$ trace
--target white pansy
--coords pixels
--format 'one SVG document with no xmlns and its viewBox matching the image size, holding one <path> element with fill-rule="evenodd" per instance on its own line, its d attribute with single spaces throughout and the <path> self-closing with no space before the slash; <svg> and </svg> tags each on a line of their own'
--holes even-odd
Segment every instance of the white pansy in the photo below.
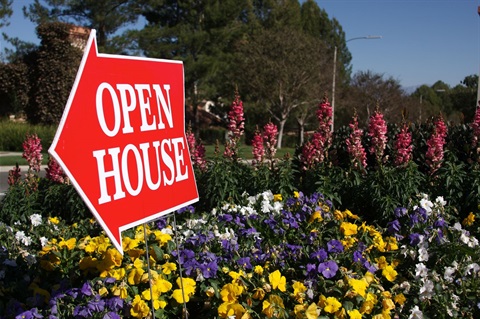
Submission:
<svg viewBox="0 0 480 319">
<path fill-rule="evenodd" d="M 455 273 L 456 269 L 455 267 L 446 267 L 445 270 L 444 275 L 444 279 L 448 282 L 453 282 L 453 276 L 451 276 Z"/>
<path fill-rule="evenodd" d="M 26 246 L 28 246 L 32 243 L 32 239 L 28 236 L 25 235 L 24 231 L 17 231 L 15 235 L 16 240 L 20 242 Z"/>
<path fill-rule="evenodd" d="M 465 275 L 477 275 L 480 271 L 480 266 L 476 263 L 472 263 L 468 265 L 465 270 Z"/>
<path fill-rule="evenodd" d="M 31 222 L 34 227 L 38 226 L 42 224 L 42 218 L 40 214 L 32 214 L 30 217 Z"/>
<path fill-rule="evenodd" d="M 40 239 L 41 246 L 44 247 L 48 244 L 48 239 L 46 237 L 42 236 Z"/>
<path fill-rule="evenodd" d="M 424 247 L 420 247 L 418 250 L 418 260 L 422 262 L 424 261 L 428 261 L 429 257 L 428 250 Z"/>
<path fill-rule="evenodd" d="M 422 263 L 417 263 L 415 267 L 415 277 L 418 278 L 423 278 L 427 276 L 428 274 L 428 268 Z"/>
<path fill-rule="evenodd" d="M 170 228 L 166 227 L 166 228 L 161 229 L 161 232 L 165 234 L 172 235 L 174 234 L 172 228 Z"/>
<path fill-rule="evenodd" d="M 444 200 L 443 196 L 438 196 L 435 201 L 438 204 L 442 206 L 444 206 L 448 203 Z"/>
<path fill-rule="evenodd" d="M 433 296 L 434 284 L 431 280 L 427 279 L 426 279 L 423 284 L 421 288 L 420 286 L 419 294 L 420 300 L 431 299 Z"/>
<path fill-rule="evenodd" d="M 408 319 L 423 319 L 423 314 L 422 312 L 416 304 L 410 311 L 410 317 L 409 315 Z"/>
<path fill-rule="evenodd" d="M 424 198 L 420 200 L 420 206 L 426 210 L 427 214 L 431 212 L 432 211 L 433 203 L 429 200 Z"/>
</svg>

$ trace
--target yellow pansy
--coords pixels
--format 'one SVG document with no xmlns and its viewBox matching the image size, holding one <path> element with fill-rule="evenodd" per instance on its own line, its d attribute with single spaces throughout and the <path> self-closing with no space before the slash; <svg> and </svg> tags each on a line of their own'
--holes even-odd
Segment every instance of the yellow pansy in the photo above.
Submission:
<svg viewBox="0 0 480 319">
<path fill-rule="evenodd" d="M 265 290 L 261 288 L 255 288 L 254 291 L 254 293 L 252 297 L 255 299 L 259 300 L 263 300 L 266 294 Z"/>
<path fill-rule="evenodd" d="M 319 315 L 319 309 L 318 309 L 316 304 L 315 303 L 311 303 L 307 309 L 305 313 L 307 319 L 317 319 Z"/>
<path fill-rule="evenodd" d="M 305 293 L 303 292 L 307 291 L 307 287 L 302 283 L 298 281 L 295 281 L 292 286 L 294 289 L 294 293 L 292 293 L 296 296 L 301 293 Z"/>
<path fill-rule="evenodd" d="M 233 303 L 225 302 L 220 305 L 218 309 L 218 313 L 221 318 L 232 318 L 230 317 L 239 318 L 244 318 L 244 315 L 246 312 L 245 308 L 240 304 L 236 302 Z"/>
<path fill-rule="evenodd" d="M 323 308 L 325 312 L 330 313 L 334 313 L 338 311 L 341 307 L 342 306 L 340 302 L 334 297 L 327 297 L 325 301 L 325 307 Z"/>
<path fill-rule="evenodd" d="M 126 299 L 128 297 L 128 293 L 126 287 L 127 286 L 123 283 L 119 286 L 113 286 L 111 290 L 113 295 L 122 299 Z"/>
<path fill-rule="evenodd" d="M 276 203 L 278 201 L 282 201 L 282 195 L 280 194 L 275 194 L 273 198 L 273 199 Z"/>
<path fill-rule="evenodd" d="M 298 191 L 294 191 L 294 196 L 295 198 L 299 198 L 300 196 Z"/>
<path fill-rule="evenodd" d="M 358 227 L 357 226 L 357 225 L 347 222 L 342 222 L 340 226 L 340 230 L 344 236 L 351 236 L 357 234 Z"/>
<path fill-rule="evenodd" d="M 286 280 L 285 276 L 282 276 L 279 270 L 276 270 L 276 271 L 270 274 L 269 277 L 269 281 L 273 288 L 274 289 L 278 289 L 283 292 L 287 291 L 286 290 Z"/>
<path fill-rule="evenodd" d="M 187 302 L 191 299 L 190 298 L 195 292 L 196 287 L 196 283 L 193 279 L 189 278 L 183 278 L 183 281 L 181 278 L 177 278 L 176 282 L 179 289 L 175 289 L 173 292 L 172 297 L 179 303 Z M 182 284 L 183 286 L 183 292 L 182 289 Z"/>
<path fill-rule="evenodd" d="M 309 221 L 309 223 L 311 223 L 315 221 L 321 222 L 323 220 L 322 213 L 320 211 L 316 211 L 310 216 Z"/>
<path fill-rule="evenodd" d="M 343 220 L 344 218 L 344 217 L 343 213 L 339 210 L 335 210 L 334 213 L 334 218 L 337 220 Z"/>
<path fill-rule="evenodd" d="M 397 275 L 397 272 L 390 264 L 383 269 L 382 274 L 388 281 L 393 282 L 395 279 Z"/>
<path fill-rule="evenodd" d="M 384 269 L 388 264 L 387 260 L 386 260 L 385 256 L 380 256 L 380 257 L 375 259 L 375 260 L 377 263 L 378 268 L 380 269 Z"/>
<path fill-rule="evenodd" d="M 49 217 L 48 219 L 50 223 L 57 225 L 59 224 L 60 220 L 59 221 L 58 217 Z"/>
<path fill-rule="evenodd" d="M 362 315 L 359 310 L 355 309 L 347 311 L 348 315 L 349 315 L 349 319 L 361 319 L 362 317 Z"/>
<path fill-rule="evenodd" d="M 264 270 L 262 266 L 258 265 L 257 264 L 254 268 L 254 272 L 259 275 L 262 275 Z"/>
<path fill-rule="evenodd" d="M 71 250 L 75 248 L 76 244 L 76 238 L 71 238 L 65 241 L 62 237 L 61 240 L 58 244 L 58 247 L 61 249 L 66 248 L 69 250 Z"/>
<path fill-rule="evenodd" d="M 122 238 L 122 246 L 124 251 L 128 251 L 136 248 L 138 245 L 140 241 L 136 239 L 133 239 L 129 237 L 126 236 Z"/>
<path fill-rule="evenodd" d="M 135 268 L 131 270 L 128 275 L 128 283 L 131 285 L 138 285 L 141 281 L 142 277 L 145 272 L 142 268 Z"/>
<path fill-rule="evenodd" d="M 402 294 L 404 293 L 401 293 L 399 294 L 394 297 L 394 300 L 397 304 L 402 305 L 406 302 L 406 297 Z"/>
<path fill-rule="evenodd" d="M 359 216 L 355 214 L 354 214 L 349 210 L 348 209 L 344 211 L 344 215 L 345 215 L 350 218 L 353 219 L 359 219 Z"/>
<path fill-rule="evenodd" d="M 382 303 L 383 311 L 388 311 L 388 312 L 394 309 L 395 309 L 395 305 L 392 299 L 388 298 L 384 299 L 383 298 Z"/>
<path fill-rule="evenodd" d="M 102 297 L 107 295 L 108 293 L 108 289 L 105 287 L 101 287 L 98 292 L 101 297 L 102 295 Z"/>
<path fill-rule="evenodd" d="M 167 243 L 172 240 L 172 236 L 159 230 L 157 230 L 153 232 L 155 235 L 156 240 L 159 241 L 160 244 L 163 245 Z"/>
<path fill-rule="evenodd" d="M 149 313 L 150 309 L 146 302 L 138 295 L 136 295 L 133 300 L 132 302 L 132 306 L 130 310 L 130 313 L 132 317 L 137 318 L 142 318 L 146 317 Z"/>
<path fill-rule="evenodd" d="M 395 237 L 390 236 L 385 238 L 386 242 L 386 251 L 393 251 L 398 250 L 398 245 L 397 241 Z"/>
<path fill-rule="evenodd" d="M 470 212 L 468 216 L 462 221 L 462 225 L 466 227 L 466 226 L 470 226 L 474 223 L 475 219 L 475 215 L 472 213 L 474 212 Z"/>
<path fill-rule="evenodd" d="M 242 294 L 244 289 L 243 286 L 239 285 L 236 283 L 228 283 L 222 287 L 222 289 L 220 292 L 221 297 L 224 302 L 236 302 L 238 296 Z"/>
<path fill-rule="evenodd" d="M 171 274 L 172 271 L 176 271 L 177 269 L 177 267 L 175 263 L 168 262 L 162 265 L 162 270 L 163 274 L 167 275 Z"/>
<path fill-rule="evenodd" d="M 352 278 L 348 280 L 349 284 L 355 292 L 356 293 L 364 298 L 366 297 L 366 290 L 368 286 L 367 280 L 362 278 L 363 279 L 356 279 Z"/>
</svg>

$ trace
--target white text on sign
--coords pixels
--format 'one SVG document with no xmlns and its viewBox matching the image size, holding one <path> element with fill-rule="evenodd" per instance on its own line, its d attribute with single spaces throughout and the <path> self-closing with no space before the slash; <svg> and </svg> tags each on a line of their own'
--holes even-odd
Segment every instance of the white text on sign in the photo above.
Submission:
<svg viewBox="0 0 480 319">
<path fill-rule="evenodd" d="M 118 200 L 126 197 L 127 193 L 132 196 L 137 196 L 145 185 L 151 190 L 156 190 L 161 186 L 168 186 L 180 181 L 188 179 L 188 171 L 184 157 L 188 153 L 183 136 L 141 143 L 137 145 L 133 144 L 106 149 L 94 150 L 93 155 L 97 161 L 100 195 L 98 200 L 99 204 L 107 203 L 113 200 Z M 110 83 L 104 82 L 98 86 L 96 94 L 96 107 L 98 122 L 104 134 L 110 137 L 116 136 L 121 130 L 121 134 L 129 134 L 135 131 L 131 124 L 131 116 L 134 111 L 140 112 L 141 124 L 138 129 L 143 132 L 173 128 L 172 108 L 170 102 L 170 84 L 163 84 L 163 91 L 159 84 L 150 85 L 146 84 L 117 84 L 115 89 Z M 104 98 L 107 94 L 110 99 L 114 117 L 113 128 L 109 127 L 105 118 Z M 108 190 L 107 183 L 108 177 L 113 179 L 114 190 Z M 129 172 L 136 168 L 136 182 L 132 184 L 132 179 Z M 152 113 L 152 88 L 155 93 L 154 98 L 156 107 Z M 105 161 L 111 166 L 110 170 L 106 169 Z"/>
</svg>

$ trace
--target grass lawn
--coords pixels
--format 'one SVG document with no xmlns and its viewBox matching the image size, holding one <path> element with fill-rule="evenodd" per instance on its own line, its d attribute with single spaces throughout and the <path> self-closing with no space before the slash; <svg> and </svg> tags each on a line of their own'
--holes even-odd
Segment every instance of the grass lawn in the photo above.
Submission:
<svg viewBox="0 0 480 319">
<path fill-rule="evenodd" d="M 0 156 L 0 166 L 13 166 L 17 163 L 20 165 L 28 165 L 26 160 L 20 155 L 18 156 Z M 252 155 L 251 146 L 246 145 L 242 145 L 239 150 L 239 154 L 241 158 L 252 159 Z M 285 147 L 277 151 L 276 157 L 280 159 L 284 157 L 286 153 L 289 153 L 291 157 L 294 155 L 295 149 L 293 148 Z M 215 145 L 206 145 L 206 155 L 207 159 L 213 159 L 215 156 Z M 49 153 L 43 153 L 43 164 L 46 165 L 48 161 Z M 224 147 L 222 144 L 220 147 L 220 155 L 223 155 Z"/>
</svg>

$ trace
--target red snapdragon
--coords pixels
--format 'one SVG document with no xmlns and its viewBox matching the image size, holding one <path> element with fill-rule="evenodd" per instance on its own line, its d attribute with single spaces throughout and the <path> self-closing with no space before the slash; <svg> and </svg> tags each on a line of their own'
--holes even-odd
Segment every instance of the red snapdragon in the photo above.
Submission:
<svg viewBox="0 0 480 319">
<path fill-rule="evenodd" d="M 237 155 L 237 145 L 240 138 L 243 134 L 244 130 L 244 116 L 243 103 L 240 99 L 238 92 L 235 93 L 235 98 L 228 113 L 228 123 L 227 127 L 229 132 L 228 133 L 228 140 L 225 146 L 224 156 L 228 158 L 235 158 Z"/>
<path fill-rule="evenodd" d="M 352 120 L 349 125 L 352 130 L 352 132 L 346 140 L 347 148 L 353 168 L 357 170 L 363 170 L 367 167 L 366 156 L 366 152 L 362 144 L 362 138 L 363 130 L 359 128 L 357 114 L 355 114 Z"/>
<path fill-rule="evenodd" d="M 302 161 L 304 169 L 308 169 L 316 163 L 322 163 L 325 159 L 327 157 L 328 151 L 332 143 L 332 108 L 325 94 L 322 103 L 320 103 L 316 112 L 318 123 L 318 127 L 315 133 L 312 135 L 311 140 L 304 144 L 302 151 Z"/>
<path fill-rule="evenodd" d="M 264 129 L 263 138 L 266 145 L 266 156 L 269 160 L 273 160 L 275 156 L 277 150 L 276 147 L 278 135 L 278 129 L 277 127 L 274 123 L 270 122 L 264 126 L 263 131 Z"/>
<path fill-rule="evenodd" d="M 52 157 L 50 157 L 47 165 L 46 172 L 46 178 L 55 182 L 60 183 L 66 183 L 67 181 L 66 175 L 62 169 L 57 161 Z"/>
<path fill-rule="evenodd" d="M 474 149 L 476 154 L 480 156 L 480 147 L 479 143 L 480 137 L 480 107 L 477 107 L 476 110 L 473 122 L 472 122 L 471 126 L 473 130 L 472 145 L 473 149 Z"/>
<path fill-rule="evenodd" d="M 34 171 L 38 173 L 40 171 L 42 162 L 43 156 L 41 152 L 42 151 L 42 147 L 40 139 L 35 133 L 26 137 L 25 141 L 23 143 L 23 147 L 24 151 L 22 157 L 26 159 L 29 165 L 29 169 Z"/>
<path fill-rule="evenodd" d="M 190 155 L 191 160 L 194 167 L 198 167 L 200 170 L 205 171 L 207 167 L 207 163 L 205 157 L 205 148 L 201 142 L 197 142 L 197 141 L 193 132 L 192 131 L 190 126 L 189 126 L 186 133 L 186 138 L 189 149 Z"/>
<path fill-rule="evenodd" d="M 394 146 L 395 152 L 394 165 L 398 166 L 406 164 L 411 160 L 413 147 L 412 144 L 412 134 L 408 131 L 408 127 L 405 122 L 401 130 L 398 134 L 395 141 Z"/>
<path fill-rule="evenodd" d="M 428 139 L 427 144 L 428 149 L 426 155 L 426 161 L 430 169 L 430 174 L 434 174 L 441 166 L 442 160 L 443 162 L 445 140 L 447 133 L 447 128 L 441 116 L 435 120 L 434 125 L 434 131 L 430 138 Z"/>
<path fill-rule="evenodd" d="M 263 142 L 263 137 L 259 130 L 257 128 L 254 134 L 254 136 L 252 140 L 252 147 L 253 163 L 254 165 L 263 162 L 265 155 L 265 150 Z"/>
<path fill-rule="evenodd" d="M 376 161 L 379 165 L 383 161 L 383 157 L 387 142 L 387 126 L 382 113 L 377 109 L 374 114 L 370 116 L 368 130 L 368 134 L 371 139 L 371 145 L 369 149 L 370 154 L 375 155 Z"/>
</svg>

